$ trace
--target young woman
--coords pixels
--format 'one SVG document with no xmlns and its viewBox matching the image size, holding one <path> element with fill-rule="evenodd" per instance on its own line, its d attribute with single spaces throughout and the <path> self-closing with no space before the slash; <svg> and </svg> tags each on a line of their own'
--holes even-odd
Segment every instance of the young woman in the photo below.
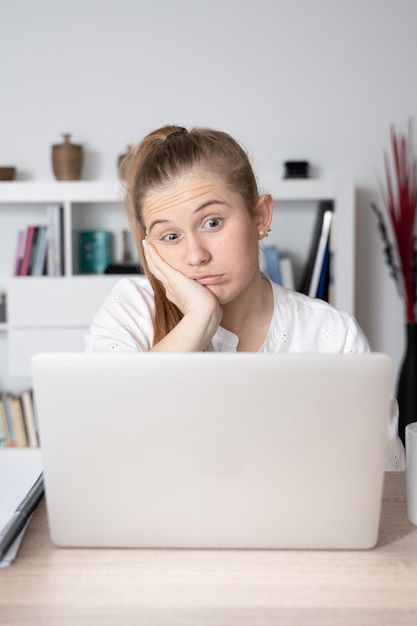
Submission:
<svg viewBox="0 0 417 626">
<path fill-rule="evenodd" d="M 149 134 L 130 155 L 126 170 L 126 206 L 131 229 L 135 237 L 146 277 L 124 278 L 118 283 L 92 321 L 90 333 L 86 338 L 87 351 L 229 351 L 366 353 L 370 349 L 367 340 L 353 317 L 332 307 L 326 303 L 283 288 L 271 282 L 261 271 L 259 264 L 259 242 L 270 233 L 274 200 L 268 195 L 259 195 L 255 177 L 246 153 L 232 137 L 224 132 L 198 128 L 190 130 L 176 126 L 166 126 Z M 389 466 L 403 465 L 403 450 L 395 435 L 395 417 L 391 426 Z"/>
</svg>

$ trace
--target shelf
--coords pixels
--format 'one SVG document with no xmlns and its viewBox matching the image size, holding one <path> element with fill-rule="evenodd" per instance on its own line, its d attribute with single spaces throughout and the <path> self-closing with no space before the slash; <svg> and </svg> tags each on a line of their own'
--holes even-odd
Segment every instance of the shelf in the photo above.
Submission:
<svg viewBox="0 0 417 626">
<path fill-rule="evenodd" d="M 113 202 L 123 201 L 123 184 L 119 181 L 107 182 L 89 181 L 35 182 L 29 181 L 13 182 L 0 182 L 0 202 L 22 203 L 29 202 Z M 274 199 L 281 201 L 293 201 L 298 200 L 315 201 L 336 199 L 338 192 L 338 182 L 316 179 L 289 179 L 285 180 L 263 180 L 260 186 L 263 192 L 271 194 Z"/>
<path fill-rule="evenodd" d="M 278 201 L 309 201 L 332 200 L 336 200 L 340 184 L 346 185 L 346 182 L 340 183 L 334 181 L 315 179 L 287 179 L 283 180 L 264 180 L 260 185 L 262 192 L 271 194 L 274 199 Z"/>
<path fill-rule="evenodd" d="M 91 202 L 118 202 L 123 200 L 123 185 L 120 181 L 108 182 L 85 181 L 51 182 L 15 182 L 0 182 L 0 202 L 5 203 L 21 203 L 70 202 L 74 203 Z"/>
</svg>

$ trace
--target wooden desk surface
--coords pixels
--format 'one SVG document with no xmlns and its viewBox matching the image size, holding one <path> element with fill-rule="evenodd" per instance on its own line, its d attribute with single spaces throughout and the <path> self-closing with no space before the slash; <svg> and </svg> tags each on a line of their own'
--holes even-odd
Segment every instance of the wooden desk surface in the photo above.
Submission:
<svg viewBox="0 0 417 626">
<path fill-rule="evenodd" d="M 0 622 L 2 626 L 87 624 L 99 626 L 133 624 L 198 626 L 202 624 L 221 626 L 312 624 L 319 626 L 388 624 L 394 626 L 417 624 L 417 527 L 409 523 L 406 514 L 405 477 L 403 473 L 387 473 L 386 477 L 378 547 L 369 551 L 237 551 L 85 549 L 58 549 L 49 540 L 44 501 L 36 510 L 16 560 L 10 567 L 0 572 Z"/>
</svg>

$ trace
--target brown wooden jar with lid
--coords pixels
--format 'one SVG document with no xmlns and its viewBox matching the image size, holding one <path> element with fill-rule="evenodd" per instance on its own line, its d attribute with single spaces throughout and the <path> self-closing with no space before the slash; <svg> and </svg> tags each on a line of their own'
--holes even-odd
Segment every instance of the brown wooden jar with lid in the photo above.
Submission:
<svg viewBox="0 0 417 626">
<path fill-rule="evenodd" d="M 81 176 L 81 172 L 83 159 L 83 149 L 81 145 L 77 145 L 70 142 L 71 135 L 68 133 L 63 133 L 64 142 L 61 144 L 52 145 L 52 164 L 54 174 L 57 180 L 79 180 Z"/>
</svg>

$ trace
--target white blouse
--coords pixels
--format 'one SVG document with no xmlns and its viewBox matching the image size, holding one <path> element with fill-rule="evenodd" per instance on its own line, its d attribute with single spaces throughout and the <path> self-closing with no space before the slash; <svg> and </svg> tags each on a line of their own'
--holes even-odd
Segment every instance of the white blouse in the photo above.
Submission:
<svg viewBox="0 0 417 626">
<path fill-rule="evenodd" d="M 365 353 L 370 351 L 370 346 L 365 336 L 354 318 L 345 312 L 337 310 L 322 300 L 314 299 L 271 283 L 274 296 L 274 311 L 269 330 L 260 352 L 293 353 L 319 352 L 324 353 Z M 147 351 L 151 349 L 153 341 L 153 331 L 152 322 L 154 306 L 153 290 L 145 276 L 123 277 L 113 288 L 92 320 L 89 333 L 86 337 L 86 352 L 133 351 Z M 404 448 L 397 435 L 398 415 L 397 401 L 392 399 L 392 417 L 389 429 L 386 463 L 386 470 L 405 470 Z M 237 351 L 238 337 L 220 326 L 206 348 L 207 351 Z"/>
</svg>

